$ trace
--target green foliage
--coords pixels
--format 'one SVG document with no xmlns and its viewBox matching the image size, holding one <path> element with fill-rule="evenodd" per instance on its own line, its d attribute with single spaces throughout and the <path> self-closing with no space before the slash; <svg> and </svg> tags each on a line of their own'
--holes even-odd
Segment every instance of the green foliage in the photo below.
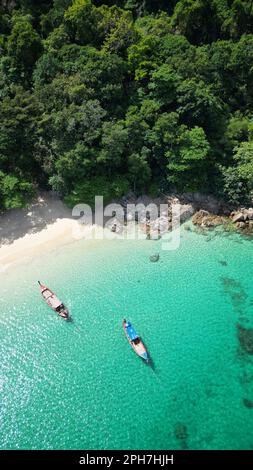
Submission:
<svg viewBox="0 0 253 470">
<path fill-rule="evenodd" d="M 215 41 L 220 37 L 226 36 L 233 32 L 233 15 L 229 4 L 229 0 L 181 0 L 177 2 L 172 18 L 172 23 L 174 27 L 179 29 L 180 33 L 186 36 L 191 42 L 196 44 Z"/>
<path fill-rule="evenodd" d="M 65 191 L 65 183 L 63 178 L 59 175 L 54 175 L 50 177 L 49 178 L 49 185 L 51 186 L 52 190 L 57 192 L 62 195 L 64 195 Z"/>
<path fill-rule="evenodd" d="M 159 184 L 164 191 L 174 187 L 180 190 L 215 190 L 234 203 L 242 203 L 248 199 L 253 188 L 252 154 L 253 126 L 253 8 L 251 0 L 61 0 L 15 0 L 2 3 L 0 9 L 0 180 L 0 208 L 20 207 L 31 197 L 36 184 L 59 191 L 70 204 L 93 201 L 95 194 L 104 194 L 107 201 L 131 189 L 157 193 Z"/>
<path fill-rule="evenodd" d="M 234 166 L 226 167 L 221 167 L 221 172 L 223 180 L 224 193 L 226 198 L 231 202 L 235 204 L 243 203 L 250 200 L 250 197 L 252 197 L 253 189 L 253 141 L 248 141 L 246 142 L 242 142 L 237 146 L 235 147 L 233 156 L 235 164 Z M 243 130 L 245 131 L 245 127 Z M 245 126 L 245 120 L 244 123 Z"/>
<path fill-rule="evenodd" d="M 33 76 L 35 87 L 36 87 L 49 83 L 54 79 L 57 74 L 61 69 L 61 65 L 59 61 L 56 56 L 52 53 L 44 53 L 37 62 L 35 70 Z"/>
<path fill-rule="evenodd" d="M 40 55 L 42 51 L 42 46 L 40 37 L 36 30 L 33 28 L 30 16 L 16 15 L 13 18 L 12 24 L 13 23 L 12 29 L 7 42 L 7 50 L 8 54 L 11 58 L 14 66 L 25 76 L 29 75 L 36 61 Z"/>
<path fill-rule="evenodd" d="M 143 37 L 138 43 L 131 46 L 128 51 L 128 58 L 130 70 L 134 72 L 136 80 L 141 80 L 149 76 L 149 73 L 154 70 L 158 62 L 158 52 L 157 50 L 159 42 L 158 38 L 152 35 L 148 35 L 150 36 Z"/>
<path fill-rule="evenodd" d="M 245 181 L 246 181 L 249 189 L 252 190 L 253 188 L 253 142 L 242 142 L 235 150 L 234 159 L 237 163 L 237 167 L 239 176 L 240 177 Z"/>
<path fill-rule="evenodd" d="M 23 207 L 33 197 L 35 193 L 33 184 L 31 182 L 20 179 L 16 176 L 12 174 L 5 174 L 0 170 L 0 209 L 14 209 Z"/>
<path fill-rule="evenodd" d="M 65 198 L 65 202 L 71 207 L 81 203 L 89 204 L 92 207 L 94 207 L 95 201 L 95 196 L 103 196 L 104 200 L 104 204 L 108 204 L 113 198 L 117 198 L 122 196 L 128 191 L 129 187 L 128 182 L 125 177 L 115 176 L 114 180 L 110 181 L 106 178 L 102 176 L 97 176 L 84 181 L 80 182 L 76 185 L 74 190 Z"/>
<path fill-rule="evenodd" d="M 113 22 L 112 21 L 113 19 L 111 13 L 106 21 L 102 21 L 104 32 L 104 36 L 105 36 L 103 48 L 107 51 L 114 52 L 125 55 L 127 48 L 135 42 L 137 35 L 134 28 L 132 20 L 132 16 L 128 13 L 123 12 L 115 9 L 115 13 L 117 13 Z M 100 29 L 102 27 L 99 25 Z"/>
<path fill-rule="evenodd" d="M 243 178 L 238 175 L 238 171 L 236 167 L 220 167 L 220 182 L 222 190 L 217 189 L 218 193 L 226 199 L 230 203 L 237 206 L 244 203 L 249 201 L 249 194 L 247 186 Z"/>
<path fill-rule="evenodd" d="M 176 101 L 177 95 L 177 91 L 180 81 L 180 77 L 169 64 L 163 64 L 152 73 L 150 81 L 148 85 L 150 92 L 151 97 L 159 101 L 162 106 L 169 106 Z"/>
<path fill-rule="evenodd" d="M 210 134 L 216 131 L 224 112 L 225 105 L 213 94 L 211 87 L 206 84 L 202 81 L 194 79 L 190 79 L 182 82 L 178 87 L 178 102 L 179 106 L 178 111 L 186 123 L 199 125 L 205 128 L 209 134 Z"/>
<path fill-rule="evenodd" d="M 253 118 L 250 116 L 244 116 L 241 112 L 237 112 L 230 117 L 224 137 L 225 137 L 225 142 L 227 146 L 227 152 L 232 158 L 233 149 L 239 145 L 239 144 L 248 140 L 253 140 Z"/>
<path fill-rule="evenodd" d="M 200 182 L 204 185 L 200 188 L 203 189 L 206 182 L 206 161 L 210 150 L 210 146 L 207 140 L 204 132 L 202 128 L 196 127 L 189 129 L 184 129 L 182 125 L 180 130 L 178 138 L 177 138 L 175 151 L 168 150 L 166 153 L 166 158 L 168 159 L 168 163 L 167 167 L 169 171 L 168 180 L 175 184 L 178 187 L 189 190 L 197 190 L 200 186 Z"/>
<path fill-rule="evenodd" d="M 176 113 L 163 113 L 157 120 L 154 127 L 147 134 L 147 138 L 148 144 L 154 157 L 161 169 L 167 173 L 167 180 L 174 185 L 181 189 L 185 189 L 194 190 L 201 187 L 205 184 L 206 176 L 207 160 L 210 150 L 210 146 L 208 141 L 202 128 L 198 127 L 188 128 L 184 125 L 179 125 L 179 115 Z"/>
<path fill-rule="evenodd" d="M 97 15 L 97 10 L 92 4 L 92 0 L 74 0 L 73 4 L 71 4 L 64 14 L 65 23 L 67 31 L 72 41 L 76 41 L 77 43 L 85 45 L 96 41 L 97 35 L 97 24 L 98 20 Z"/>
<path fill-rule="evenodd" d="M 61 24 L 61 25 L 53 30 L 48 36 L 44 42 L 44 44 L 45 50 L 51 53 L 57 52 L 61 48 L 63 44 L 67 45 L 70 41 L 68 34 L 66 30 L 65 25 Z"/>
<path fill-rule="evenodd" d="M 30 174 L 36 172 L 37 168 L 35 162 L 30 160 L 34 145 L 36 128 L 36 120 L 38 112 L 38 103 L 33 95 L 19 86 L 20 87 L 12 87 L 12 91 L 11 95 L 5 96 L 0 103 L 0 113 L 1 117 L 0 130 L 0 168 L 4 171 L 26 171 Z"/>
<path fill-rule="evenodd" d="M 124 164 L 124 158 L 127 153 L 127 149 L 129 136 L 127 130 L 124 126 L 124 123 L 119 121 L 115 122 L 109 122 L 111 121 L 103 123 L 101 142 L 101 150 L 98 155 L 97 162 L 99 165 L 103 164 L 105 171 L 107 166 L 112 171 L 122 168 Z"/>
</svg>

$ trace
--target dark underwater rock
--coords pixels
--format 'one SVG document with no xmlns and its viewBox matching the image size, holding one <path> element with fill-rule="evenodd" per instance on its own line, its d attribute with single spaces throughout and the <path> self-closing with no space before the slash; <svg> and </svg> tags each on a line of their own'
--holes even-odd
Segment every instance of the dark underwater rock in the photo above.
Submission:
<svg viewBox="0 0 253 470">
<path fill-rule="evenodd" d="M 243 402 L 243 403 L 245 406 L 246 407 L 250 409 L 253 409 L 253 401 L 252 401 L 248 399 L 244 399 Z"/>
<path fill-rule="evenodd" d="M 232 278 L 226 277 L 222 277 L 221 280 L 222 280 L 224 292 L 229 295 L 232 304 L 235 310 L 240 316 L 244 316 L 244 313 L 248 296 L 247 292 L 246 292 L 241 283 L 236 280 Z"/>
<path fill-rule="evenodd" d="M 220 260 L 219 263 L 223 266 L 227 266 L 227 262 L 223 260 Z"/>
<path fill-rule="evenodd" d="M 243 326 L 239 325 L 237 327 L 237 333 L 240 345 L 243 351 L 247 353 L 248 354 L 253 355 L 253 328 L 244 328 Z"/>
<path fill-rule="evenodd" d="M 241 289 L 241 283 L 236 280 L 232 278 L 226 277 L 225 277 L 221 279 L 225 288 L 234 289 Z"/>
<path fill-rule="evenodd" d="M 188 437 L 188 433 L 187 426 L 182 423 L 177 423 L 175 426 L 174 430 L 174 434 L 177 440 L 184 441 L 186 441 Z"/>
<path fill-rule="evenodd" d="M 153 254 L 155 255 L 151 255 L 149 259 L 150 259 L 151 262 L 158 262 L 160 258 L 160 255 L 158 254 Z"/>
</svg>

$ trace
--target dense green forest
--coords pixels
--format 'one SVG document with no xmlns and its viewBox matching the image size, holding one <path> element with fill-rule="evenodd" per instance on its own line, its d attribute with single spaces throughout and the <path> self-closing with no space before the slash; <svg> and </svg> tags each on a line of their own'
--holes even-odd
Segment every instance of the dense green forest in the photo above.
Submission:
<svg viewBox="0 0 253 470">
<path fill-rule="evenodd" d="M 61 193 L 69 204 L 91 201 L 94 194 L 104 194 L 107 200 L 133 189 L 138 192 L 145 191 L 154 194 L 161 190 L 196 191 L 211 192 L 237 204 L 245 203 L 253 190 L 253 0 L 247 0 L 92 0 L 0 0 L 0 208 L 5 209 L 22 206 L 33 197 L 36 188 L 51 188 Z"/>
</svg>

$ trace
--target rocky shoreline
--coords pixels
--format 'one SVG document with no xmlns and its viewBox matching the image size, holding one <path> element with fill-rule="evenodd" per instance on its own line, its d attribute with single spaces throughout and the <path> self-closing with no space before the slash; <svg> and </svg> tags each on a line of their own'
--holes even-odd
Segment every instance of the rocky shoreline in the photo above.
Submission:
<svg viewBox="0 0 253 470">
<path fill-rule="evenodd" d="M 211 195 L 206 195 L 199 193 L 184 193 L 162 194 L 156 198 L 152 198 L 146 195 L 138 196 L 131 192 L 115 202 L 122 206 L 124 213 L 124 217 L 120 219 L 116 217 L 111 223 L 111 230 L 115 232 L 119 232 L 124 224 L 129 221 L 136 221 L 142 230 L 146 232 L 149 239 L 158 229 L 159 237 L 172 228 L 172 213 L 175 206 L 180 207 L 180 222 L 181 224 L 191 219 L 194 225 L 203 229 L 212 229 L 222 225 L 226 230 L 243 232 L 249 234 L 253 234 L 253 207 L 245 208 L 238 208 L 232 207 Z M 129 205 L 138 206 L 138 212 L 129 210 Z M 157 214 L 157 211 L 152 212 L 152 204 L 161 209 Z M 163 205 L 167 205 L 167 209 L 163 209 Z M 145 210 L 149 205 L 150 211 Z"/>
</svg>

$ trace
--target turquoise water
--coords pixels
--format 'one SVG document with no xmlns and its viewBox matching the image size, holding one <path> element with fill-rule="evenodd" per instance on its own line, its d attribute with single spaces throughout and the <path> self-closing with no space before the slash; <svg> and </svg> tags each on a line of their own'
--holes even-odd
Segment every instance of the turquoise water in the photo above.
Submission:
<svg viewBox="0 0 253 470">
<path fill-rule="evenodd" d="M 247 329 L 253 326 L 253 283 L 252 242 L 241 237 L 210 233 L 206 236 L 182 229 L 181 248 L 173 252 L 162 251 L 160 242 L 152 241 L 77 242 L 1 274 L 0 333 L 1 372 L 0 381 L 0 449 L 253 449 L 253 358 L 248 340 L 246 347 L 238 338 L 238 324 Z M 74 322 L 66 323 L 48 309 L 41 299 L 37 285 L 37 279 L 46 282 L 70 308 Z M 131 320 L 147 345 L 153 363 L 148 367 L 135 355 L 124 336 L 121 323 L 124 316 Z M 155 252 L 160 252 L 160 262 L 151 264 L 148 257 Z"/>
</svg>

